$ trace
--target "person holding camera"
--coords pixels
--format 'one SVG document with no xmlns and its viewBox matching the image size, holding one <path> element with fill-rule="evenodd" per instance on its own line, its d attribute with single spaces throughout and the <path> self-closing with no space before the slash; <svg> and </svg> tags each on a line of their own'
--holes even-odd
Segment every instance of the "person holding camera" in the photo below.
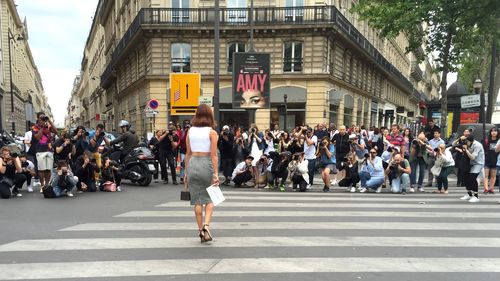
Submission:
<svg viewBox="0 0 500 281">
<path fill-rule="evenodd" d="M 310 185 L 309 183 L 308 166 L 308 161 L 305 157 L 305 153 L 297 153 L 292 156 L 292 161 L 289 162 L 288 168 L 293 187 L 294 190 L 298 188 L 301 192 L 305 192 Z"/>
<path fill-rule="evenodd" d="M 236 137 L 235 142 L 233 146 L 234 163 L 240 163 L 243 161 L 244 161 L 246 156 L 249 155 L 249 152 L 245 145 L 245 142 L 242 137 Z"/>
<path fill-rule="evenodd" d="M 441 133 L 442 132 L 435 130 L 433 133 L 433 138 L 428 141 L 430 147 L 428 147 L 428 151 L 429 155 L 428 160 L 428 171 L 429 169 L 428 178 L 428 182 L 426 186 L 427 187 L 432 187 L 433 183 L 434 174 L 431 172 L 431 168 L 434 166 L 436 158 L 436 152 L 435 154 L 436 149 L 438 149 L 440 144 L 445 144 L 444 140 L 440 139 Z"/>
<path fill-rule="evenodd" d="M 233 171 L 232 175 L 232 179 L 235 184 L 235 187 L 239 188 L 240 187 L 248 182 L 253 179 L 253 174 L 252 163 L 254 159 L 251 155 L 249 155 L 245 157 L 244 161 L 240 162 L 235 168 Z"/>
<path fill-rule="evenodd" d="M 55 142 L 55 161 L 58 162 L 63 160 L 67 162 L 65 163 L 70 163 L 70 160 L 71 162 L 73 156 L 76 152 L 75 146 L 73 145 L 71 136 L 70 135 L 66 133 L 60 138 Z"/>
<path fill-rule="evenodd" d="M 399 125 L 395 124 L 394 123 L 391 127 L 391 132 L 390 134 L 386 136 L 386 140 L 394 147 L 400 147 L 400 152 L 404 157 L 405 152 L 404 137 L 399 132 Z"/>
<path fill-rule="evenodd" d="M 291 141 L 288 131 L 287 133 L 286 131 L 281 133 L 279 139 L 279 143 L 278 148 L 279 152 L 284 153 L 282 152 L 288 151 L 288 149 L 291 143 Z"/>
<path fill-rule="evenodd" d="M 256 188 L 259 188 L 263 184 L 265 189 L 271 188 L 268 184 L 268 180 L 271 179 L 270 183 L 272 180 L 271 170 L 273 163 L 273 161 L 268 154 L 263 154 L 257 163 L 257 168 L 259 177 L 257 179 L 256 184 Z M 271 153 L 275 153 L 277 152 L 273 152 Z"/>
<path fill-rule="evenodd" d="M 103 157 L 103 164 L 101 174 L 102 175 L 99 189 L 100 191 L 104 191 L 104 187 L 105 183 L 110 182 L 111 182 L 115 183 L 116 187 L 116 191 L 121 192 L 121 188 L 120 186 L 122 178 L 122 176 L 119 169 L 118 164 L 110 159 L 109 157 L 105 157 L 104 159 Z"/>
<path fill-rule="evenodd" d="M 342 126 L 339 126 L 338 133 L 335 133 L 331 139 L 331 142 L 334 143 L 335 147 L 335 154 L 336 159 L 344 159 L 350 151 L 351 148 L 349 140 L 349 136 L 344 125 L 340 125 Z M 337 162 L 337 170 L 342 171 L 344 171 L 340 169 L 340 163 L 342 162 Z M 338 176 L 342 178 L 341 174 L 344 172 L 340 172 Z M 336 182 L 332 182 L 332 186 L 336 184 Z"/>
<path fill-rule="evenodd" d="M 35 168 L 34 163 L 27 159 L 27 155 L 23 154 L 19 156 L 19 158 L 21 162 L 22 171 L 20 172 L 26 177 L 26 181 L 28 192 L 33 192 L 33 187 L 31 184 L 31 180 L 35 175 Z"/>
<path fill-rule="evenodd" d="M 11 195 L 17 197 L 22 197 L 22 195 L 19 191 L 23 185 L 26 180 L 26 176 L 22 172 L 22 167 L 21 162 L 17 153 L 10 151 L 7 147 L 3 147 L 0 151 L 0 157 L 2 160 L 0 163 L 0 172 L 1 176 L 0 183 L 0 196 L 5 199 L 11 198 Z M 12 193 L 10 189 L 10 188 L 12 188 Z"/>
<path fill-rule="evenodd" d="M 466 143 L 460 148 L 470 160 L 470 167 L 465 175 L 465 182 L 467 193 L 468 194 L 460 198 L 462 200 L 466 200 L 471 203 L 475 203 L 480 202 L 478 195 L 478 184 L 477 177 L 481 171 L 484 167 L 485 161 L 485 156 L 483 146 L 478 141 L 474 140 L 473 135 L 469 135 L 466 139 Z"/>
<path fill-rule="evenodd" d="M 51 172 L 54 165 L 53 140 L 53 135 L 57 135 L 57 129 L 49 118 L 42 111 L 37 114 L 37 124 L 33 126 L 32 131 L 32 135 L 34 140 L 32 142 L 31 148 L 35 147 L 34 152 L 36 153 L 37 167 L 41 185 L 40 192 L 41 194 L 43 191 L 43 187 L 49 184 L 51 177 Z"/>
<path fill-rule="evenodd" d="M 105 134 L 104 129 L 104 125 L 102 124 L 97 124 L 94 135 L 90 138 L 89 143 L 87 150 L 91 153 L 92 157 L 96 162 L 99 171 L 102 167 L 101 153 L 99 152 L 99 148 L 102 143 L 104 142 Z M 97 180 L 98 182 L 100 173 L 96 173 L 96 182 Z"/>
<path fill-rule="evenodd" d="M 223 185 L 229 185 L 232 177 L 232 173 L 234 169 L 234 156 L 233 151 L 234 135 L 230 131 L 229 126 L 225 125 L 222 129 L 220 137 L 218 141 L 218 148 L 220 153 L 221 163 L 223 174 L 225 178 Z"/>
<path fill-rule="evenodd" d="M 384 182 L 384 169 L 382 164 L 382 160 L 379 156 L 378 158 L 376 149 L 371 149 L 369 154 L 365 155 L 364 161 L 362 163 L 363 165 L 359 174 L 360 179 L 361 183 L 361 187 L 360 192 L 363 193 L 370 189 L 375 190 L 377 194 L 381 192 L 381 186 Z"/>
<path fill-rule="evenodd" d="M 404 159 L 400 153 L 395 153 L 386 170 L 386 173 L 392 175 L 390 176 L 391 182 L 391 191 L 394 193 L 399 193 L 406 194 L 407 189 L 408 189 L 410 184 L 410 180 L 411 168 L 408 160 Z"/>
<path fill-rule="evenodd" d="M 171 121 L 168 126 L 168 131 L 163 131 L 163 132 L 159 139 L 159 159 L 161 171 L 162 180 L 164 181 L 164 184 L 168 184 L 167 162 L 170 168 L 172 180 L 174 185 L 177 185 L 176 170 L 176 164 L 175 157 L 177 148 L 179 143 L 179 139 L 176 133 L 174 124 Z"/>
<path fill-rule="evenodd" d="M 484 180 L 484 193 L 494 194 L 494 189 L 496 178 L 497 169 L 496 166 L 498 158 L 499 152 L 496 151 L 497 143 L 499 143 L 498 135 L 498 131 L 496 127 L 490 129 L 487 139 L 485 139 L 483 143 L 485 154 Z"/>
<path fill-rule="evenodd" d="M 453 171 L 455 164 L 451 151 L 451 147 L 447 149 L 446 148 L 445 144 L 440 144 L 438 148 L 435 149 L 436 159 L 435 163 L 431 170 L 436 178 L 438 190 L 441 193 L 448 194 L 448 175 Z"/>
<path fill-rule="evenodd" d="M 272 132 L 268 130 L 266 130 L 264 136 L 264 146 L 265 148 L 263 154 L 265 154 L 269 155 L 270 152 L 274 152 L 275 151 L 274 144 L 275 140 L 274 136 Z"/>
<path fill-rule="evenodd" d="M 308 189 L 312 188 L 313 183 L 314 179 L 314 174 L 316 166 L 316 148 L 318 143 L 318 139 L 317 138 L 313 133 L 313 129 L 310 127 L 304 127 L 303 129 L 304 143 L 304 156 L 305 158 L 308 162 L 308 174 L 309 176 Z"/>
<path fill-rule="evenodd" d="M 76 175 L 79 179 L 77 184 L 78 192 L 82 192 L 86 190 L 90 192 L 94 192 L 98 190 L 97 189 L 94 174 L 94 173 L 99 171 L 95 160 L 91 160 L 91 157 L 89 153 L 85 153 L 79 157 L 76 161 Z"/>
<path fill-rule="evenodd" d="M 162 134 L 162 130 L 157 130 L 155 133 L 148 142 L 148 147 L 151 151 L 157 161 L 154 162 L 155 169 L 156 171 L 153 175 L 154 182 L 158 184 L 158 178 L 159 174 L 158 173 L 159 169 L 158 165 L 159 157 L 159 149 L 158 147 L 159 139 Z"/>
<path fill-rule="evenodd" d="M 319 144 L 318 149 L 316 156 L 320 158 L 320 162 L 322 169 L 322 173 L 321 173 L 324 185 L 323 191 L 327 193 L 330 189 L 331 180 L 330 179 L 330 174 L 334 174 L 334 179 L 336 182 L 337 167 L 336 169 L 335 147 L 329 140 L 329 136 L 325 136 Z"/>
<path fill-rule="evenodd" d="M 359 159 L 363 159 L 364 157 L 368 152 L 368 150 L 366 148 L 366 144 L 364 140 L 360 138 L 358 134 L 354 134 L 354 133 L 349 136 L 349 142 L 351 147 L 351 151 L 355 152 L 358 158 Z"/>
<path fill-rule="evenodd" d="M 83 126 L 79 126 L 75 129 L 72 141 L 74 145 L 75 149 L 74 159 L 76 159 L 84 154 L 87 149 L 88 149 L 89 143 L 88 138 L 89 134 L 85 129 Z"/>
<path fill-rule="evenodd" d="M 56 174 L 52 178 L 51 185 L 53 193 L 45 191 L 44 195 L 48 198 L 53 197 L 60 197 L 64 195 L 70 197 L 74 196 L 73 192 L 76 187 L 77 183 L 74 176 L 72 174 L 66 161 L 60 160 L 57 165 Z"/>
<path fill-rule="evenodd" d="M 352 152 L 347 154 L 346 158 L 342 159 L 340 164 L 341 170 L 345 170 L 345 177 L 337 183 L 341 187 L 346 187 L 352 193 L 356 192 L 356 186 L 360 180 L 359 175 L 358 164 L 358 160 L 356 154 Z"/>
<path fill-rule="evenodd" d="M 417 138 L 412 141 L 411 146 L 410 156 L 409 160 L 412 171 L 410 175 L 410 192 L 413 193 L 417 184 L 419 192 L 424 192 L 423 183 L 427 166 L 428 158 L 428 145 L 427 140 L 424 133 L 422 131 L 417 137 Z M 417 179 L 417 168 L 418 170 L 418 182 Z"/>
</svg>

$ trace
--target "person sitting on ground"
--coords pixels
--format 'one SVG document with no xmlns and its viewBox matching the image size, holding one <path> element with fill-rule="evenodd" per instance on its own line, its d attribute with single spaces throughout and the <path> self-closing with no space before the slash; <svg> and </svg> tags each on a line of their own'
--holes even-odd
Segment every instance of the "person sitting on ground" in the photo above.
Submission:
<svg viewBox="0 0 500 281">
<path fill-rule="evenodd" d="M 244 184 L 246 184 L 250 181 L 252 180 L 253 176 L 252 161 L 254 160 L 254 156 L 249 155 L 245 157 L 244 161 L 243 161 L 237 165 L 232 174 L 232 179 L 235 184 L 235 187 L 240 187 Z"/>
<path fill-rule="evenodd" d="M 345 159 L 339 160 L 341 161 L 340 166 L 341 170 L 346 170 L 345 177 L 337 184 L 342 187 L 347 187 L 350 192 L 354 193 L 356 190 L 356 186 L 360 180 L 358 170 L 358 160 L 356 154 L 352 152 L 350 152 Z"/>
<path fill-rule="evenodd" d="M 103 160 L 103 164 L 101 175 L 101 181 L 100 188 L 99 186 L 100 191 L 104 191 L 104 184 L 108 182 L 112 182 L 116 184 L 116 191 L 120 192 L 122 191 L 120 186 L 122 177 L 118 167 L 118 163 L 112 162 L 112 161 L 109 157 L 105 157 Z"/>
<path fill-rule="evenodd" d="M 58 161 L 56 173 L 52 177 L 50 186 L 52 187 L 54 197 L 60 197 L 66 195 L 69 197 L 74 197 L 73 192 L 76 187 L 77 183 L 77 178 L 72 174 L 66 161 Z M 46 194 L 46 191 L 43 193 Z"/>
<path fill-rule="evenodd" d="M 392 175 L 389 177 L 391 180 L 391 191 L 394 193 L 400 193 L 405 194 L 409 187 L 410 183 L 410 178 L 411 170 L 409 162 L 405 159 L 399 153 L 395 153 L 393 157 L 389 164 L 388 168 L 386 169 L 386 173 Z"/>
<path fill-rule="evenodd" d="M 26 155 L 24 154 L 19 157 L 21 162 L 22 172 L 20 172 L 26 176 L 26 181 L 28 192 L 33 192 L 33 187 L 31 184 L 31 180 L 35 175 L 35 168 L 34 163 L 28 160 Z"/>
<path fill-rule="evenodd" d="M 280 191 L 285 191 L 285 183 L 288 176 L 288 171 L 287 167 L 291 159 L 291 153 L 286 151 L 279 154 L 275 152 L 271 152 L 271 158 L 273 158 L 273 162 L 271 169 L 271 172 L 268 176 L 268 182 L 272 190 L 278 186 Z M 273 157 L 274 153 L 277 156 Z"/>
<path fill-rule="evenodd" d="M 22 194 L 19 193 L 19 189 L 21 188 L 24 183 L 26 179 L 23 174 L 18 174 L 22 171 L 21 164 L 19 158 L 16 153 L 11 153 L 9 149 L 5 147 L 2 147 L 0 155 L 0 197 L 4 199 L 8 199 L 12 196 L 18 197 L 22 197 Z M 10 192 L 12 187 L 12 193 Z"/>
<path fill-rule="evenodd" d="M 77 184 L 78 192 L 82 192 L 86 190 L 91 192 L 95 192 L 97 190 L 95 182 L 95 177 L 94 173 L 98 171 L 97 165 L 95 161 L 91 161 L 91 156 L 87 153 L 85 153 L 77 159 L 76 170 L 76 174 L 79 179 Z"/>
<path fill-rule="evenodd" d="M 305 157 L 305 153 L 301 152 L 302 153 L 297 153 L 292 156 L 292 161 L 289 163 L 288 168 L 291 180 L 293 185 L 293 189 L 299 188 L 300 192 L 305 192 L 308 188 L 308 186 L 310 190 L 308 168 L 308 161 Z"/>
<path fill-rule="evenodd" d="M 366 155 L 360 174 L 359 173 L 361 184 L 361 188 L 360 192 L 363 193 L 367 191 L 367 189 L 371 189 L 376 190 L 376 194 L 381 192 L 381 186 L 384 181 L 384 171 L 381 158 L 377 156 L 377 151 L 372 148 L 369 155 Z"/>
</svg>

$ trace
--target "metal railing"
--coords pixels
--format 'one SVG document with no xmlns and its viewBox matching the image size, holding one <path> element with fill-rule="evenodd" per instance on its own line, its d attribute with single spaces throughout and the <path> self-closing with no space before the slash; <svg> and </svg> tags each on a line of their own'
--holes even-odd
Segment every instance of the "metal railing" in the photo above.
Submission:
<svg viewBox="0 0 500 281">
<path fill-rule="evenodd" d="M 415 92 L 413 86 L 409 80 L 395 67 L 373 46 L 335 6 L 304 6 L 302 7 L 255 7 L 253 13 L 254 25 L 259 26 L 288 25 L 329 25 L 341 31 L 354 43 L 363 50 L 384 69 L 400 81 L 408 91 Z M 215 17 L 215 12 L 213 8 L 142 8 L 114 50 L 111 60 L 101 78 L 102 83 L 113 73 L 107 68 L 112 68 L 127 46 L 140 29 L 158 28 L 205 27 L 212 28 Z M 243 26 L 250 25 L 249 16 L 250 8 L 221 8 L 218 16 L 221 28 L 233 26 Z"/>
<path fill-rule="evenodd" d="M 289 73 L 290 72 L 302 72 L 303 68 L 303 59 L 301 58 L 283 58 L 283 72 Z"/>
</svg>

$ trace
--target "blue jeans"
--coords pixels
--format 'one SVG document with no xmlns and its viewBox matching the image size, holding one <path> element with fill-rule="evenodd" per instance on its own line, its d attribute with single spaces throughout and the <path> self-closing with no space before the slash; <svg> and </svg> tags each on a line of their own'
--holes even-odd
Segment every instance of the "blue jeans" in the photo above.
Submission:
<svg viewBox="0 0 500 281">
<path fill-rule="evenodd" d="M 410 182 L 410 175 L 406 173 L 404 173 L 399 176 L 399 177 L 393 179 L 391 183 L 391 190 L 393 193 L 406 192 L 409 186 Z"/>
<path fill-rule="evenodd" d="M 376 189 L 382 185 L 384 181 L 384 177 L 371 177 L 369 173 L 365 171 L 363 171 L 359 173 L 359 175 L 361 183 L 361 187 L 365 188 Z"/>
<path fill-rule="evenodd" d="M 309 183 L 311 186 L 313 185 L 314 173 L 315 168 L 316 164 L 316 159 L 307 159 L 308 161 L 308 167 Z"/>
<path fill-rule="evenodd" d="M 54 194 L 57 196 L 55 197 L 60 197 L 66 194 L 66 189 L 67 191 L 68 192 L 72 192 L 76 187 L 77 186 L 67 187 L 61 187 L 57 186 L 53 188 Z"/>
<path fill-rule="evenodd" d="M 423 158 L 418 158 L 414 161 L 410 163 L 411 170 L 410 179 L 410 183 L 412 186 L 416 184 L 417 184 L 416 174 L 417 172 L 417 167 L 419 168 L 418 185 L 420 187 L 422 187 L 426 169 L 426 164 Z"/>
</svg>

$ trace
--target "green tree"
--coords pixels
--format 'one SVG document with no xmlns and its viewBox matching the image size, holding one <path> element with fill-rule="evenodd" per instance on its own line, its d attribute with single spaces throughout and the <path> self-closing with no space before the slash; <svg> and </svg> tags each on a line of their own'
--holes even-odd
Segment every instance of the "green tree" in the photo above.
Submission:
<svg viewBox="0 0 500 281">
<path fill-rule="evenodd" d="M 441 83 L 442 107 L 442 123 L 443 129 L 446 133 L 447 103 L 446 90 L 448 73 L 456 70 L 463 52 L 472 48 L 474 44 L 482 35 L 498 31 L 492 27 L 500 13 L 500 6 L 497 0 L 362 0 L 353 6 L 353 11 L 359 14 L 362 19 L 366 20 L 374 27 L 380 29 L 383 36 L 396 37 L 401 33 L 405 34 L 409 41 L 409 46 L 406 51 L 409 52 L 421 46 L 425 46 L 427 52 L 437 53 L 436 63 L 438 67 L 436 71 L 441 71 L 442 75 Z M 423 24 L 426 28 L 420 28 Z"/>
</svg>

